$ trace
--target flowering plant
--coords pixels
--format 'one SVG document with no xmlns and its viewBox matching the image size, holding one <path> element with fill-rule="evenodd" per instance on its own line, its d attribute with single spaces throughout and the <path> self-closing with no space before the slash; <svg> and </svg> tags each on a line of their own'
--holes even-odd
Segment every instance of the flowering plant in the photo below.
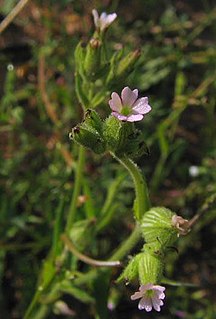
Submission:
<svg viewBox="0 0 216 319">
<path fill-rule="evenodd" d="M 146 141 L 145 130 L 138 127 L 136 122 L 143 120 L 152 109 L 146 96 L 139 97 L 138 89 L 132 89 L 125 83 L 130 74 L 134 71 L 136 63 L 141 54 L 141 50 L 136 50 L 123 56 L 119 53 L 107 54 L 106 40 L 103 35 L 105 31 L 117 17 L 116 13 L 107 14 L 103 12 L 100 16 L 94 8 L 92 12 L 96 29 L 94 34 L 87 44 L 79 43 L 75 51 L 75 92 L 84 114 L 82 121 L 72 128 L 69 136 L 72 141 L 78 145 L 78 159 L 73 168 L 74 172 L 73 192 L 67 216 L 63 234 L 60 234 L 60 227 L 58 223 L 54 232 L 54 247 L 50 254 L 47 258 L 41 276 L 40 288 L 27 311 L 25 319 L 31 319 L 37 304 L 43 299 L 43 291 L 47 296 L 47 300 L 56 300 L 64 292 L 70 293 L 73 297 L 90 302 L 95 306 L 98 318 L 108 318 L 108 290 L 111 274 L 107 267 L 117 267 L 122 264 L 123 258 L 128 255 L 137 242 L 142 240 L 143 246 L 139 252 L 133 257 L 123 270 L 118 280 L 124 279 L 130 282 L 139 281 L 139 290 L 131 296 L 131 300 L 139 299 L 138 308 L 149 312 L 153 310 L 160 311 L 165 299 L 165 287 L 160 285 L 163 281 L 167 252 L 181 235 L 186 235 L 190 229 L 190 222 L 165 207 L 151 207 L 147 183 L 143 174 L 134 160 L 149 153 Z M 102 208 L 97 210 L 102 212 L 97 214 L 93 203 L 89 201 L 91 193 L 91 185 L 86 182 L 84 175 L 84 166 L 86 162 L 86 149 L 90 150 L 98 156 L 110 154 L 131 176 L 135 192 L 135 197 L 133 209 L 135 224 L 133 232 L 116 250 L 107 261 L 89 257 L 83 253 L 88 247 L 91 240 L 95 243 L 101 232 L 108 227 L 115 214 L 116 207 L 113 201 L 124 175 L 120 175 L 107 192 L 107 198 Z M 103 267 L 102 270 L 95 269 L 89 269 L 83 274 L 79 272 L 77 260 L 94 267 Z M 83 291 L 83 284 L 87 284 L 94 290 L 95 300 Z M 66 306 L 57 302 L 55 307 L 68 310 Z M 122 83 L 121 94 L 117 94 L 118 88 L 116 82 Z M 100 114 L 96 109 L 105 105 L 110 107 L 105 108 Z M 102 287 L 103 293 L 98 295 L 98 287 Z M 80 205 L 82 207 L 81 214 L 77 214 Z M 92 252 L 97 252 L 97 244 Z M 51 294 L 47 293 L 50 288 Z M 82 190 L 85 194 L 81 195 Z"/>
</svg>

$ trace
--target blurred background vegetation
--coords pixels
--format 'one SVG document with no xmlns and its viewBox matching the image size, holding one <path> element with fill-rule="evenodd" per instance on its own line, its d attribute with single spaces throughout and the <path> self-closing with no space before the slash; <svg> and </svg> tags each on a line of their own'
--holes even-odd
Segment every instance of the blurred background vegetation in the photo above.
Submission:
<svg viewBox="0 0 216 319">
<path fill-rule="evenodd" d="M 216 232 L 216 122 L 216 10 L 215 1 L 205 0 L 190 1 L 140 0 L 105 0 L 97 1 L 49 0 L 45 1 L 35 0 L 28 3 L 18 16 L 0 36 L 0 174 L 1 178 L 0 209 L 0 308 L 1 318 L 23 318 L 23 314 L 33 296 L 42 262 L 51 247 L 54 221 L 58 211 L 66 219 L 73 187 L 74 167 L 76 167 L 77 147 L 70 142 L 68 133 L 82 118 L 82 111 L 74 92 L 74 48 L 80 40 L 86 41 L 94 29 L 91 13 L 92 8 L 108 12 L 117 12 L 118 18 L 109 31 L 110 46 L 112 51 L 117 51 L 124 46 L 125 52 L 141 48 L 142 54 L 137 66 L 127 85 L 140 90 L 142 94 L 148 96 L 153 109 L 150 115 L 140 125 L 146 135 L 146 141 L 150 149 L 150 156 L 139 158 L 139 164 L 146 174 L 153 206 L 166 206 L 188 219 L 199 213 L 203 214 L 187 237 L 181 239 L 177 253 L 171 249 L 166 276 L 174 281 L 192 283 L 197 287 L 168 287 L 165 307 L 160 314 L 150 313 L 147 318 L 216 319 L 216 268 L 215 264 L 216 252 L 215 240 Z M 91 218 L 91 211 L 98 212 L 103 202 L 105 191 L 111 184 L 121 168 L 107 155 L 102 158 L 89 152 L 85 172 L 86 178 L 78 204 L 81 218 L 87 212 Z M 114 185 L 117 189 L 115 212 L 116 216 L 106 232 L 101 232 L 100 247 L 85 247 L 85 253 L 103 258 L 131 232 L 134 222 L 130 215 L 133 195 L 130 178 L 125 174 L 124 180 L 120 177 L 119 184 Z M 111 294 L 115 302 L 109 318 L 142 318 L 148 315 L 138 311 L 136 303 L 130 301 L 130 287 L 112 283 Z M 92 318 L 91 306 L 85 300 L 85 305 L 66 293 L 63 298 L 71 309 L 71 318 Z M 0 21 L 8 14 L 18 1 L 12 0 L 0 1 Z M 108 103 L 104 103 L 97 110 L 104 116 L 109 114 Z M 67 318 L 66 314 L 59 315 L 54 312 L 47 318 Z M 120 89 L 126 83 L 119 83 Z M 114 272 L 113 281 L 118 276 Z"/>
</svg>

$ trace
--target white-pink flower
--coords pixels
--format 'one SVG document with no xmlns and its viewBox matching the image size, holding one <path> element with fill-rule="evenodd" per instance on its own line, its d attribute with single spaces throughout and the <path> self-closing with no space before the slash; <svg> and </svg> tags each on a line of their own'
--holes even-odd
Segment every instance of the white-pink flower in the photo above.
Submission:
<svg viewBox="0 0 216 319">
<path fill-rule="evenodd" d="M 99 15 L 96 9 L 94 9 L 93 8 L 92 13 L 94 19 L 94 23 L 96 27 L 97 28 L 101 30 L 99 31 L 103 31 L 107 28 L 108 28 L 111 23 L 116 19 L 117 15 L 116 13 L 108 14 L 105 13 L 107 12 L 103 12 L 99 18 Z"/>
<path fill-rule="evenodd" d="M 165 287 L 158 285 L 154 285 L 150 283 L 148 284 L 139 286 L 139 291 L 134 293 L 131 297 L 132 300 L 141 299 L 139 302 L 138 306 L 139 310 L 143 310 L 143 309 L 149 312 L 154 308 L 158 313 L 161 309 L 159 308 L 163 305 L 163 301 L 162 301 L 165 297 Z"/>
<path fill-rule="evenodd" d="M 112 93 L 111 98 L 109 101 L 110 108 L 113 110 L 112 115 L 114 116 L 121 121 L 125 121 L 132 122 L 139 121 L 143 119 L 144 115 L 151 111 L 151 107 L 148 103 L 148 99 L 149 98 L 145 97 L 138 98 L 138 90 L 136 89 L 132 90 L 128 87 L 126 87 L 122 90 L 121 95 L 121 97 L 115 92 Z"/>
</svg>

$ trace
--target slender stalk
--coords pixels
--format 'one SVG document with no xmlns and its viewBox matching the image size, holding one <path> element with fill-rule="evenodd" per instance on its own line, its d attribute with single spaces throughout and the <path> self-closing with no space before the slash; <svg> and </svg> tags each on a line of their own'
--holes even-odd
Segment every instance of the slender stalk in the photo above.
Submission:
<svg viewBox="0 0 216 319">
<path fill-rule="evenodd" d="M 76 170 L 74 188 L 72 198 L 69 210 L 66 228 L 66 232 L 68 232 L 70 229 L 74 221 L 77 207 L 77 199 L 80 193 L 80 192 L 82 181 L 83 170 L 85 161 L 85 151 L 84 147 L 80 146 L 79 147 L 79 151 L 78 162 Z"/>
<path fill-rule="evenodd" d="M 129 172 L 133 180 L 136 194 L 135 206 L 134 211 L 135 209 L 135 216 L 138 221 L 140 221 L 143 215 L 150 207 L 150 202 L 147 185 L 145 179 L 137 165 L 130 159 L 126 157 L 119 158 L 114 154 L 112 154 Z"/>
<path fill-rule="evenodd" d="M 87 264 L 94 266 L 101 267 L 110 267 L 119 266 L 121 265 L 120 261 L 116 261 L 112 260 L 108 261 L 104 261 L 95 259 L 93 259 L 79 252 L 68 237 L 67 235 L 63 234 L 62 233 L 61 238 L 62 240 L 65 244 L 68 250 L 72 252 L 77 258 L 81 260 Z"/>
<path fill-rule="evenodd" d="M 119 246 L 115 252 L 108 260 L 120 260 L 130 252 L 133 247 L 137 244 L 141 237 L 140 229 L 138 225 L 134 228 L 134 230 L 133 231 L 127 239 Z M 98 269 L 93 269 L 86 273 L 75 279 L 74 280 L 74 284 L 77 285 L 81 285 L 91 281 L 92 280 L 93 280 L 97 277 L 98 273 Z"/>
</svg>

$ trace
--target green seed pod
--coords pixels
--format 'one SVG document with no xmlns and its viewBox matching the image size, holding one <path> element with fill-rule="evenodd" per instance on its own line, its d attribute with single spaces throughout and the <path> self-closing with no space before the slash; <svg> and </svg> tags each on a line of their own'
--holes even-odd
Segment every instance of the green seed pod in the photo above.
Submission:
<svg viewBox="0 0 216 319">
<path fill-rule="evenodd" d="M 143 236 L 146 242 L 147 243 L 156 242 L 156 241 L 160 243 L 160 245 L 164 247 L 172 245 L 177 238 L 177 233 L 178 235 L 176 228 L 173 227 L 172 222 L 172 218 L 175 214 L 170 210 L 166 208 L 162 207 L 154 207 L 144 214 L 144 215 L 141 222 L 141 228 Z"/>
<path fill-rule="evenodd" d="M 79 42 L 75 49 L 74 58 L 75 56 L 76 72 L 78 72 L 84 79 L 84 69 L 83 67 L 85 59 L 86 53 L 86 49 L 83 43 L 81 42 Z"/>
<path fill-rule="evenodd" d="M 86 56 L 85 57 L 84 66 L 85 74 L 90 78 L 94 78 L 94 77 L 96 73 L 100 68 L 101 62 L 101 42 L 99 39 L 93 38 L 89 41 L 89 42 L 87 46 Z"/>
<path fill-rule="evenodd" d="M 142 258 L 139 259 L 139 264 L 138 268 L 139 276 L 140 283 L 145 285 L 146 284 L 150 283 L 155 284 L 160 282 L 163 274 L 164 266 L 163 259 L 158 256 L 153 255 L 145 251 L 142 254 Z"/>
<path fill-rule="evenodd" d="M 129 281 L 129 282 L 138 277 L 139 271 L 138 271 L 140 259 L 142 258 L 143 253 L 139 253 L 141 254 L 138 254 L 130 260 L 128 264 L 122 273 L 117 280 L 117 282 L 119 282 L 123 280 Z"/>
<path fill-rule="evenodd" d="M 121 78 L 131 73 L 134 69 L 134 67 L 139 58 L 141 54 L 141 52 L 139 49 L 132 52 L 128 53 L 119 63 L 116 70 L 115 75 L 117 78 Z"/>
<path fill-rule="evenodd" d="M 103 123 L 97 112 L 91 109 L 88 109 L 85 113 L 83 123 L 82 121 L 82 125 L 83 125 L 87 128 L 93 129 L 97 131 L 100 135 L 102 135 L 103 125 Z"/>
<path fill-rule="evenodd" d="M 69 137 L 75 141 L 75 142 L 84 146 L 90 149 L 96 153 L 96 154 L 100 154 L 104 152 L 106 148 L 105 143 L 102 138 L 97 131 L 89 128 L 88 129 L 81 125 L 80 126 L 76 126 L 76 127 L 72 129 L 72 131 L 69 135 Z"/>
<path fill-rule="evenodd" d="M 117 119 L 113 116 L 110 116 L 105 120 L 103 130 L 103 135 L 106 142 L 110 151 L 115 152 L 118 146 L 119 140 L 119 136 L 122 123 Z"/>
</svg>

